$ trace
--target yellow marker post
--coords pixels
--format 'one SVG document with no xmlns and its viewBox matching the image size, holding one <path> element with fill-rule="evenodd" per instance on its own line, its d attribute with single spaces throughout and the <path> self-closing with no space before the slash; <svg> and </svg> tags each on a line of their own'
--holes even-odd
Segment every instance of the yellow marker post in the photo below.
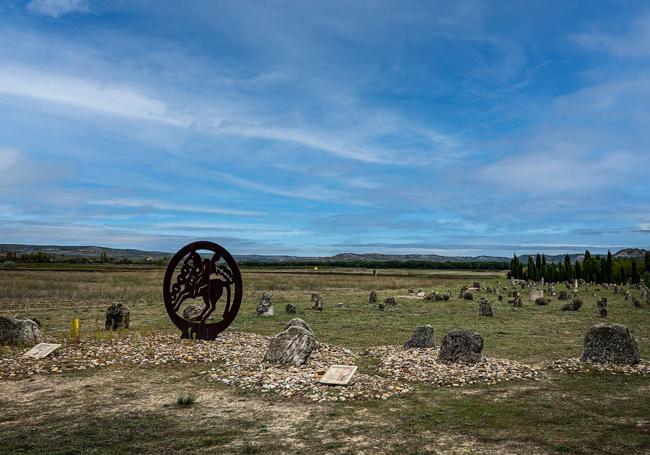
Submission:
<svg viewBox="0 0 650 455">
<path fill-rule="evenodd" d="M 318 269 L 317 265 L 316 267 L 315 265 L 314 270 L 317 271 Z"/>
<path fill-rule="evenodd" d="M 79 319 L 72 319 L 71 321 L 70 336 L 71 340 L 75 341 L 79 341 Z"/>
</svg>

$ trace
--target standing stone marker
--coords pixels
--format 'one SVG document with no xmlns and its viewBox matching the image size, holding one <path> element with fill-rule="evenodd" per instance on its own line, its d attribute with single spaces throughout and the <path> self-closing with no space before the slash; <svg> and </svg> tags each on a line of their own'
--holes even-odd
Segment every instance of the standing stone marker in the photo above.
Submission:
<svg viewBox="0 0 650 455">
<path fill-rule="evenodd" d="M 640 360 L 639 354 L 635 340 L 626 326 L 619 324 L 611 324 L 601 323 L 590 328 L 587 332 L 584 339 L 584 349 L 580 360 L 602 363 L 637 364 Z"/>
<path fill-rule="evenodd" d="M 480 316 L 484 316 L 493 317 L 493 312 L 490 304 L 488 300 L 482 297 L 479 301 L 479 314 Z"/>
<path fill-rule="evenodd" d="M 121 303 L 112 303 L 107 309 L 105 315 L 106 318 L 105 323 L 105 329 L 107 330 L 111 329 L 116 330 L 123 328 L 129 328 L 130 324 L 130 309 L 126 306 Z"/>
<path fill-rule="evenodd" d="M 42 341 L 42 331 L 38 324 L 32 320 L 24 318 L 8 318 L 0 316 L 0 344 L 32 346 Z"/>
<path fill-rule="evenodd" d="M 357 369 L 357 366 L 335 365 L 331 365 L 322 377 L 320 378 L 319 382 L 323 384 L 334 385 L 346 385 L 349 383 Z"/>
<path fill-rule="evenodd" d="M 484 342 L 480 335 L 470 331 L 460 330 L 452 330 L 443 337 L 437 359 L 438 362 L 447 363 L 477 363 L 483 361 L 482 351 Z"/>
<path fill-rule="evenodd" d="M 294 319 L 286 326 L 284 331 L 272 338 L 267 351 L 264 357 L 264 361 L 286 365 L 291 364 L 299 366 L 305 363 L 316 346 L 316 341 L 313 332 L 307 323 L 299 318 Z"/>
<path fill-rule="evenodd" d="M 197 304 L 189 304 L 184 308 L 183 313 L 183 317 L 189 321 L 200 321 L 200 317 L 203 311 L 204 307 Z"/>
<path fill-rule="evenodd" d="M 324 302 L 320 294 L 316 293 L 312 293 L 311 296 L 311 309 L 314 309 L 322 312 L 324 307 Z"/>
<path fill-rule="evenodd" d="M 431 325 L 426 325 L 422 326 L 418 326 L 415 330 L 410 339 L 405 342 L 404 345 L 405 348 L 431 348 L 435 347 L 434 338 L 434 331 Z"/>
<path fill-rule="evenodd" d="M 599 316 L 600 318 L 604 318 L 606 317 L 608 313 L 606 307 L 608 302 L 607 298 L 603 297 L 600 301 L 597 302 L 597 307 L 599 312 Z"/>
<path fill-rule="evenodd" d="M 263 292 L 259 302 L 256 307 L 256 311 L 258 316 L 268 317 L 274 315 L 273 303 L 272 294 L 271 292 Z"/>
</svg>

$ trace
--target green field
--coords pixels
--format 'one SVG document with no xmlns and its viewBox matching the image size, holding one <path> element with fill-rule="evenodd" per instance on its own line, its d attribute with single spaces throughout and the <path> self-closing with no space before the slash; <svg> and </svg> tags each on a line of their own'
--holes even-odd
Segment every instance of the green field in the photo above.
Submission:
<svg viewBox="0 0 650 455">
<path fill-rule="evenodd" d="M 596 373 L 575 375 L 559 374 L 544 368 L 540 381 L 451 388 L 414 384 L 416 392 L 396 399 L 323 405 L 240 391 L 212 383 L 201 383 L 193 373 L 196 367 L 167 365 L 134 372 L 118 366 L 95 371 L 0 382 L 0 426 L 3 436 L 0 453 L 109 453 L 206 451 L 216 453 L 650 453 L 650 378 Z M 286 303 L 296 304 L 300 316 L 312 325 L 319 341 L 362 351 L 369 346 L 404 343 L 416 325 L 431 324 L 436 332 L 436 343 L 451 328 L 473 329 L 485 338 L 485 356 L 511 359 L 542 368 L 550 360 L 579 356 L 585 331 L 599 321 L 593 292 L 609 298 L 608 321 L 626 324 L 635 336 L 643 359 L 650 357 L 650 307 L 636 309 L 609 290 L 592 288 L 580 290 L 584 305 L 578 312 L 560 312 L 557 299 L 545 306 L 533 305 L 524 291 L 524 308 L 512 308 L 507 302 L 507 290 L 501 303 L 494 294 L 480 293 L 491 301 L 495 317 L 478 317 L 478 302 L 457 299 L 461 286 L 476 281 L 510 287 L 505 275 L 498 272 L 380 270 L 376 277 L 367 269 L 244 269 L 245 294 L 242 308 L 231 330 L 275 335 L 292 316 L 284 313 Z M 141 333 L 174 332 L 162 305 L 162 269 L 127 270 L 98 268 L 93 271 L 67 270 L 13 270 L 0 272 L 0 314 L 40 318 L 49 340 L 65 340 L 71 318 L 80 318 L 82 336 L 94 337 L 103 331 L 104 310 L 117 300 L 131 307 L 132 329 Z M 446 303 L 406 299 L 408 289 L 452 292 L 452 299 Z M 261 292 L 273 290 L 275 317 L 258 318 L 254 311 Z M 383 313 L 367 303 L 368 293 L 375 288 L 381 299 L 395 295 L 399 304 Z M 179 393 L 190 389 L 198 395 L 197 403 L 186 410 L 173 405 Z M 326 302 L 322 314 L 309 309 L 310 293 L 319 292 Z M 363 365 L 361 371 L 371 371 L 374 365 Z"/>
</svg>

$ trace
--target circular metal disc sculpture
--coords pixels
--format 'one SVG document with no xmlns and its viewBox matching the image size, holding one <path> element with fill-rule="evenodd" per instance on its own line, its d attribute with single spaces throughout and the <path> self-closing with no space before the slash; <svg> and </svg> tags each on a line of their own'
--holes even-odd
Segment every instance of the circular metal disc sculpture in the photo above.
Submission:
<svg viewBox="0 0 650 455">
<path fill-rule="evenodd" d="M 180 249 L 171 260 L 166 270 L 163 286 L 163 297 L 167 312 L 172 321 L 182 331 L 181 338 L 185 339 L 189 338 L 207 340 L 213 340 L 231 324 L 239 311 L 243 292 L 242 277 L 237 263 L 227 250 L 215 243 L 207 241 L 198 241 L 189 244 Z M 197 319 L 189 320 L 178 314 L 182 304 L 189 299 L 201 299 L 204 307 Z M 199 255 L 200 250 L 207 250 L 212 253 L 210 257 Z M 218 310 L 221 314 L 221 319 L 210 317 Z M 219 301 L 223 301 L 223 309 L 216 307 Z"/>
</svg>

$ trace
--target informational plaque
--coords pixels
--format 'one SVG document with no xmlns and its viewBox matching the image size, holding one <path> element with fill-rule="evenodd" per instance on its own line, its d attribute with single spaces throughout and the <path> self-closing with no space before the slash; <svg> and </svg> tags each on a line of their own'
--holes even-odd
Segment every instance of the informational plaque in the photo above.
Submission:
<svg viewBox="0 0 650 455">
<path fill-rule="evenodd" d="M 38 359 L 44 358 L 50 354 L 55 350 L 61 346 L 61 344 L 45 343 L 40 343 L 35 346 L 23 354 L 24 357 L 28 357 Z"/>
<path fill-rule="evenodd" d="M 357 369 L 357 366 L 336 365 L 332 365 L 319 380 L 320 383 L 332 385 L 346 385 L 349 383 Z"/>
</svg>

